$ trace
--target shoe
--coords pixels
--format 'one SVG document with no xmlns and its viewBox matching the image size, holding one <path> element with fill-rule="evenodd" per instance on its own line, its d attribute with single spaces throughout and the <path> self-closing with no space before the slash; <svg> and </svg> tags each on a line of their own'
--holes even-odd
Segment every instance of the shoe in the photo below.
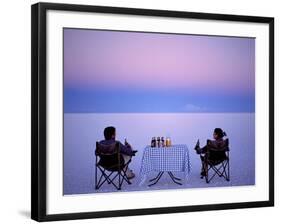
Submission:
<svg viewBox="0 0 281 224">
<path fill-rule="evenodd" d="M 205 176 L 206 176 L 206 172 L 204 171 L 203 171 L 200 173 L 202 177 Z"/>
<path fill-rule="evenodd" d="M 135 177 L 135 174 L 132 172 L 130 172 L 130 173 L 126 175 L 128 179 L 131 179 Z"/>
</svg>

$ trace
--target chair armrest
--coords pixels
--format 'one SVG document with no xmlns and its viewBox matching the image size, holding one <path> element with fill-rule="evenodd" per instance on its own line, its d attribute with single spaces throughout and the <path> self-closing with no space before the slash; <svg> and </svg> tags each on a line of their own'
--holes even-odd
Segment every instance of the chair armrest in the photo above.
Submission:
<svg viewBox="0 0 281 224">
<path fill-rule="evenodd" d="M 229 151 L 229 147 L 219 148 L 212 148 L 208 147 L 207 150 L 207 151 L 220 152 L 225 152 Z"/>
</svg>

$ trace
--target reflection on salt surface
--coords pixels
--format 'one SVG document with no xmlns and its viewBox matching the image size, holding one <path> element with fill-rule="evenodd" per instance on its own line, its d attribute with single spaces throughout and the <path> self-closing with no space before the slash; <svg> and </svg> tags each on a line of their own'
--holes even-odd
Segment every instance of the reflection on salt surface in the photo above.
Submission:
<svg viewBox="0 0 281 224">
<path fill-rule="evenodd" d="M 117 130 L 117 139 L 123 142 L 125 138 L 138 152 L 137 156 L 133 158 L 131 168 L 136 174 L 136 178 L 132 180 L 133 184 L 129 186 L 124 183 L 122 191 L 133 191 L 159 189 L 167 189 L 188 188 L 209 187 L 230 186 L 255 185 L 255 113 L 176 113 L 170 114 L 164 113 L 158 114 L 154 113 L 140 114 L 76 114 L 66 113 L 64 116 L 64 194 L 77 194 L 94 193 L 94 165 L 95 159 L 94 152 L 95 142 L 103 139 L 103 129 L 107 126 L 115 126 Z M 190 151 L 190 155 L 192 170 L 187 184 L 180 186 L 171 182 L 168 176 L 164 176 L 155 186 L 149 188 L 146 183 L 140 187 L 137 183 L 143 149 L 149 144 L 153 136 L 170 136 L 173 144 L 186 144 Z M 204 180 L 200 179 L 200 161 L 193 148 L 198 138 L 203 146 L 207 138 L 212 138 L 213 129 L 219 127 L 225 130 L 230 140 L 230 163 L 231 181 L 227 182 L 220 178 L 215 178 L 210 184 L 206 184 Z M 111 186 L 105 185 L 97 192 L 111 192 L 116 190 Z M 178 173 L 178 177 L 184 174 Z M 151 176 L 156 175 L 153 172 Z"/>
</svg>

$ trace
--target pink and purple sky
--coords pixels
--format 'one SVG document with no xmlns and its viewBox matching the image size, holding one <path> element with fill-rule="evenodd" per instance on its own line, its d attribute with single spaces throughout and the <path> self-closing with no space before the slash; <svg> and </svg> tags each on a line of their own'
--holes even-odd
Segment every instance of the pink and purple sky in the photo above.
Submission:
<svg viewBox="0 0 281 224">
<path fill-rule="evenodd" d="M 77 29 L 64 28 L 64 112 L 91 112 L 95 113 L 152 112 L 254 112 L 255 108 L 255 38 L 248 38 L 192 35 L 115 31 Z"/>
</svg>

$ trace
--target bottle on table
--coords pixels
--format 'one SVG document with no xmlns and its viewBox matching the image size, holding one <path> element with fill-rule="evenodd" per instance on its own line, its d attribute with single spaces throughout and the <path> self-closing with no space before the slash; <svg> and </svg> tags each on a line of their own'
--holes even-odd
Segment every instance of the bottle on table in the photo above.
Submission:
<svg viewBox="0 0 281 224">
<path fill-rule="evenodd" d="M 161 141 L 160 137 L 157 137 L 157 147 L 160 147 L 160 139 Z"/>
<path fill-rule="evenodd" d="M 152 149 L 153 148 L 156 147 L 156 138 L 154 137 L 152 137 L 151 144 Z"/>
<path fill-rule="evenodd" d="M 161 146 L 164 147 L 165 147 L 165 142 L 164 137 L 161 137 Z"/>
<path fill-rule="evenodd" d="M 171 141 L 170 137 L 166 137 L 166 145 L 167 147 L 171 146 Z"/>
</svg>

